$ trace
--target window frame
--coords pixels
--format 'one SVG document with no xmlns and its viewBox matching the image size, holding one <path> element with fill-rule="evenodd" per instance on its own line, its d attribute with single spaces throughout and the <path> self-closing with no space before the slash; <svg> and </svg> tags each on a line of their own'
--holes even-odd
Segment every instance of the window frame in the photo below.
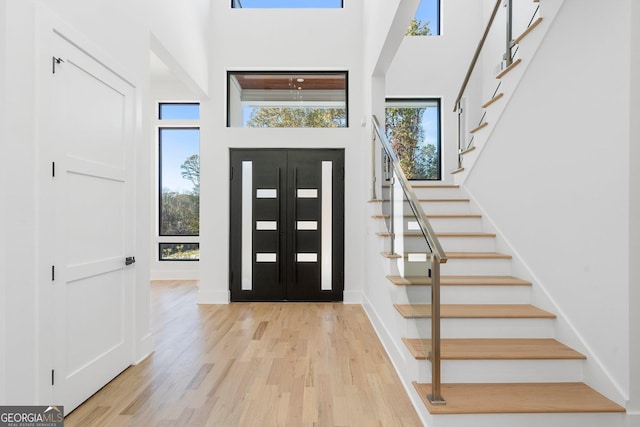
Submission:
<svg viewBox="0 0 640 427">
<path fill-rule="evenodd" d="M 181 245 L 179 244 L 188 245 L 198 245 L 198 252 L 200 249 L 200 242 L 186 242 L 182 241 L 178 242 L 174 242 L 158 241 L 158 261 L 165 262 L 196 262 L 200 261 L 200 256 L 196 259 L 175 259 L 163 258 L 162 253 L 163 245 Z"/>
<path fill-rule="evenodd" d="M 437 106 L 437 124 L 436 147 L 436 152 L 438 156 L 437 169 L 437 178 L 421 179 L 408 179 L 411 181 L 441 181 L 442 179 L 443 160 L 442 153 L 442 127 L 443 123 L 442 114 L 442 97 L 390 97 L 385 99 L 385 134 L 386 132 L 386 109 L 395 102 L 399 104 L 404 103 L 431 103 L 435 102 Z"/>
<path fill-rule="evenodd" d="M 200 245 L 200 229 L 198 229 L 198 234 L 188 235 L 169 235 L 161 234 L 162 208 L 162 139 L 161 133 L 163 129 L 185 129 L 198 130 L 199 134 L 201 129 L 200 123 L 200 119 L 160 119 L 161 105 L 173 104 L 171 105 L 201 105 L 201 103 L 196 101 L 157 101 L 157 105 L 155 117 L 155 137 L 157 154 L 156 161 L 157 174 L 156 177 L 156 185 L 157 208 L 155 218 L 155 243 L 158 255 L 157 261 L 161 262 L 194 261 L 198 261 L 201 259 L 163 259 L 161 249 L 163 244 L 195 244 Z M 198 151 L 200 153 L 201 140 L 199 138 Z"/>
<path fill-rule="evenodd" d="M 231 87 L 232 83 L 231 79 L 232 75 L 240 74 L 249 75 L 259 75 L 263 74 L 276 75 L 322 75 L 343 74 L 345 79 L 344 96 L 345 122 L 344 126 L 337 127 L 337 129 L 349 128 L 350 123 L 349 116 L 349 70 L 260 70 L 227 70 L 226 99 L 226 128 L 247 128 L 245 127 L 231 126 Z M 283 127 L 279 129 L 299 129 L 303 127 Z M 317 127 L 312 129 L 330 129 Z"/>
</svg>

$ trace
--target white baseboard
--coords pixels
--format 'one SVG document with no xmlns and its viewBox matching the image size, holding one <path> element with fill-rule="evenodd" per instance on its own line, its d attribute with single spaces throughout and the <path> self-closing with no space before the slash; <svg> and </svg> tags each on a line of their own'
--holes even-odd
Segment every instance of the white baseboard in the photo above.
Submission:
<svg viewBox="0 0 640 427">
<path fill-rule="evenodd" d="M 200 288 L 198 295 L 198 304 L 228 304 L 230 301 L 230 293 L 228 290 L 220 291 L 202 291 Z"/>
<path fill-rule="evenodd" d="M 627 415 L 628 423 L 628 427 L 640 427 L 640 412 L 628 412 Z"/>
</svg>

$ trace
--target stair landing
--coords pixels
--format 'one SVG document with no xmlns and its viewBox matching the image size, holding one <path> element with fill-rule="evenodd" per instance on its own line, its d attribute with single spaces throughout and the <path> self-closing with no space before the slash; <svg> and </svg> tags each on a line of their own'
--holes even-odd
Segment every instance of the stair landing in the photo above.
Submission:
<svg viewBox="0 0 640 427">
<path fill-rule="evenodd" d="M 431 385 L 412 382 L 431 414 L 487 414 L 510 413 L 548 413 L 587 412 L 591 413 L 604 412 L 625 412 L 624 408 L 582 383 L 530 383 L 464 384 L 460 383 L 452 384 L 442 384 L 441 388 L 442 396 L 446 401 L 446 405 L 431 405 L 426 398 L 427 394 L 431 393 Z"/>
</svg>

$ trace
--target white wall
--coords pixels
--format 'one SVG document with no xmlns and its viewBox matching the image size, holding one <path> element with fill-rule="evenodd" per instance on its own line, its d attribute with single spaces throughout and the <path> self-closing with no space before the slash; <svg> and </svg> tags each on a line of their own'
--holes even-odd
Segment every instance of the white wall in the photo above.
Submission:
<svg viewBox="0 0 640 427">
<path fill-rule="evenodd" d="M 0 231 L 0 343 L 0 404 L 6 401 L 6 366 L 5 357 L 6 352 L 5 309 L 6 297 L 5 293 L 6 279 L 6 268 L 7 240 L 5 237 L 7 227 L 3 227 Z M 6 66 L 6 43 L 7 39 L 6 34 L 6 1 L 0 4 L 0 146 L 3 151 L 7 142 L 7 136 L 5 132 L 6 120 L 6 74 L 5 70 Z M 5 169 L 6 155 L 0 161 L 0 183 L 9 182 L 9 178 L 5 173 Z M 8 207 L 8 203 L 3 203 L 0 209 L 0 223 L 7 224 L 6 219 L 6 211 Z"/>
<path fill-rule="evenodd" d="M 36 299 L 36 267 L 34 258 L 36 237 L 36 201 L 34 197 L 36 186 L 34 163 L 36 157 L 33 120 L 34 105 L 33 64 L 33 49 L 34 35 L 32 2 L 6 1 L 7 24 L 7 39 L 13 42 L 6 45 L 6 72 L 5 103 L 12 106 L 6 110 L 6 133 L 3 142 L 2 169 L 8 182 L 19 182 L 19 185 L 5 186 L 5 196 L 3 205 L 7 206 L 5 224 L 12 224 L 5 228 L 4 242 L 11 245 L 11 258 L 6 260 L 5 271 L 5 299 L 12 302 L 5 305 L 6 343 L 10 343 L 13 350 L 5 352 L 6 372 L 6 404 L 33 401 L 33 392 L 36 381 L 36 344 L 35 339 L 37 315 Z M 21 163 L 15 159 L 25 159 Z"/>
<path fill-rule="evenodd" d="M 469 2 L 465 0 L 450 0 L 442 2 L 441 15 L 441 36 L 416 36 L 404 38 L 396 54 L 386 75 L 386 98 L 441 98 L 442 148 L 442 180 L 451 181 L 453 177 L 448 173 L 457 168 L 457 114 L 453 112 L 455 101 L 478 41 L 481 35 L 483 22 L 480 18 L 484 12 L 482 2 Z"/>
<path fill-rule="evenodd" d="M 306 148 L 344 148 L 346 173 L 345 193 L 345 301 L 358 302 L 360 298 L 362 285 L 363 247 L 363 227 L 361 219 L 366 201 L 366 179 L 363 167 L 363 130 L 360 123 L 365 112 L 363 108 L 362 65 L 362 39 L 358 36 L 362 30 L 362 1 L 347 1 L 344 9 L 305 10 L 298 9 L 230 9 L 228 2 L 212 2 L 212 33 L 210 55 L 210 101 L 202 102 L 201 157 L 201 264 L 200 302 L 224 303 L 228 301 L 229 277 L 228 239 L 229 221 L 229 148 L 301 147 Z M 349 74 L 349 128 L 327 129 L 250 129 L 226 127 L 226 91 L 228 70 L 347 70 Z"/>
<path fill-rule="evenodd" d="M 174 68 L 176 73 L 185 80 L 194 92 L 205 96 L 208 92 L 208 59 L 207 44 L 210 22 L 210 0 L 190 0 L 185 7 L 185 3 L 172 0 L 146 0 L 148 3 L 146 11 L 149 21 L 149 27 L 153 35 L 152 40 L 152 47 L 170 67 Z"/>
<path fill-rule="evenodd" d="M 640 136 L 640 26 L 636 24 L 640 21 L 640 4 L 636 1 L 629 0 L 630 12 L 628 20 L 631 24 L 630 67 L 631 84 L 630 99 L 630 145 L 628 166 L 629 170 L 629 217 L 630 221 L 629 234 L 629 296 L 628 300 L 629 320 L 629 331 L 630 351 L 629 355 L 630 367 L 630 398 L 627 409 L 631 419 L 630 427 L 640 427 L 640 311 L 638 307 L 640 300 L 640 287 L 636 285 L 640 282 L 640 264 L 631 260 L 640 259 L 640 169 L 637 165 L 640 165 Z"/>
<path fill-rule="evenodd" d="M 629 111 L 629 47 L 630 33 L 624 0 L 611 1 L 606 9 L 594 2 L 566 0 L 536 55 L 466 182 L 467 189 L 486 212 L 534 275 L 537 283 L 555 303 L 564 319 L 574 327 L 590 355 L 585 370 L 586 382 L 596 382 L 597 362 L 609 376 L 620 396 L 627 395 L 629 388 L 629 343 L 628 332 L 629 260 L 627 252 L 629 245 Z M 601 31 L 582 31 L 585 22 L 597 22 Z M 557 332 L 560 339 L 571 335 Z"/>
</svg>

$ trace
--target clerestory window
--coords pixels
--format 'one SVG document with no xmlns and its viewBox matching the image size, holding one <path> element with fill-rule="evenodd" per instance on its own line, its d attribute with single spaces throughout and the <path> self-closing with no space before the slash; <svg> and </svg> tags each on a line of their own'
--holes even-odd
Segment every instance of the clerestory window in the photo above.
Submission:
<svg viewBox="0 0 640 427">
<path fill-rule="evenodd" d="M 348 127 L 348 75 L 347 71 L 332 72 L 235 72 L 228 72 L 227 127 L 264 128 L 299 128 L 303 127 L 316 128 L 333 128 Z"/>
</svg>

